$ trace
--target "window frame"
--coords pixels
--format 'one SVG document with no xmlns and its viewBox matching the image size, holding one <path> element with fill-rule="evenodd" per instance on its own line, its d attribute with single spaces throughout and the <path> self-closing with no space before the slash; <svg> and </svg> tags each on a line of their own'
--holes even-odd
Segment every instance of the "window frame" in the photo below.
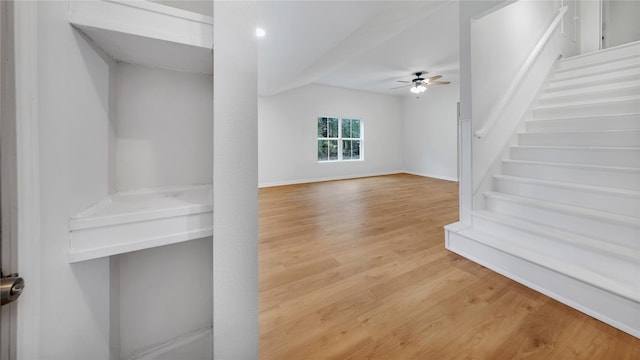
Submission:
<svg viewBox="0 0 640 360">
<path fill-rule="evenodd" d="M 334 163 L 351 162 L 364 161 L 364 123 L 363 119 L 358 117 L 336 116 L 323 116 L 316 116 L 316 134 L 317 136 L 317 124 L 320 119 L 338 119 L 338 137 L 320 137 L 316 136 L 316 154 L 315 155 L 317 163 Z M 338 146 L 338 158 L 334 160 L 329 159 L 323 160 L 318 159 L 318 141 L 322 140 L 328 141 L 333 140 L 337 140 Z M 360 142 L 359 153 L 359 158 L 355 159 L 343 159 L 343 140 L 356 140 Z M 342 128 L 343 120 L 358 120 L 360 124 L 360 131 L 358 139 L 352 137 L 346 138 L 343 137 Z"/>
</svg>

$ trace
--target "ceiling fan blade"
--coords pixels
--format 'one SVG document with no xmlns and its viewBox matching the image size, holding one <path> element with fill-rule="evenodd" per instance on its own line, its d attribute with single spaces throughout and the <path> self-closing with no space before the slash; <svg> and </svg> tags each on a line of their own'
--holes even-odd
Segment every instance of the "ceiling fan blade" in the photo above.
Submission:
<svg viewBox="0 0 640 360">
<path fill-rule="evenodd" d="M 445 81 L 447 82 L 430 82 L 426 84 L 428 85 L 446 85 L 452 83 L 449 81 Z"/>
<path fill-rule="evenodd" d="M 413 81 L 398 80 L 397 81 L 397 82 L 406 83 L 410 83 Z"/>
<path fill-rule="evenodd" d="M 399 88 L 403 88 L 408 87 L 413 85 L 411 84 L 407 84 L 409 85 L 404 85 L 392 88 L 390 88 L 390 90 L 399 89 Z"/>
<path fill-rule="evenodd" d="M 427 79 L 427 82 L 430 82 L 438 79 L 442 77 L 441 75 L 435 75 L 437 76 L 433 76 Z"/>
</svg>

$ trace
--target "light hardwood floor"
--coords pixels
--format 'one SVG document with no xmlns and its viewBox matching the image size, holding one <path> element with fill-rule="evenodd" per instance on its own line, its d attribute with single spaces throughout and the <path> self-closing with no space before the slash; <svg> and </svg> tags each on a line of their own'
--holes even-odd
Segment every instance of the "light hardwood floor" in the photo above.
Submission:
<svg viewBox="0 0 640 360">
<path fill-rule="evenodd" d="M 611 327 L 444 249 L 443 226 L 458 220 L 457 183 L 409 175 L 387 176 L 260 189 L 259 195 L 260 217 L 260 309 L 260 359 L 382 359 L 387 360 L 406 359 L 640 359 L 640 340 Z"/>
</svg>

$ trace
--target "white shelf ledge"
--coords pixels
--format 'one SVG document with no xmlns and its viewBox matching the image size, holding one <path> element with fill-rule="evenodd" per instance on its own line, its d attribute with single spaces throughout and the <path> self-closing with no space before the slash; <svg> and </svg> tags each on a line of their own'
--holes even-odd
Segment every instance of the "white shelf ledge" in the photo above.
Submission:
<svg viewBox="0 0 640 360">
<path fill-rule="evenodd" d="M 116 193 L 95 205 L 79 213 L 71 219 L 69 224 L 70 236 L 69 261 L 72 263 L 192 240 L 212 235 L 213 224 L 212 207 L 212 185 L 207 185 L 176 187 Z"/>
<path fill-rule="evenodd" d="M 69 22 L 86 35 L 99 47 L 115 59 L 123 62 L 153 66 L 173 70 L 211 74 L 213 70 L 212 60 L 213 38 L 213 18 L 179 9 L 146 1 L 102 0 L 98 1 L 69 1 Z"/>
</svg>

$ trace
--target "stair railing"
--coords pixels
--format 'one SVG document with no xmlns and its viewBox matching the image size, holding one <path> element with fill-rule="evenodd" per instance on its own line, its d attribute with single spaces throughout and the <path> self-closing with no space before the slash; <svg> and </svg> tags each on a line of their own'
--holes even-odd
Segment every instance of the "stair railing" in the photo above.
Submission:
<svg viewBox="0 0 640 360">
<path fill-rule="evenodd" d="M 519 87 L 530 70 L 535 61 L 546 44 L 551 38 L 553 34 L 566 12 L 568 7 L 566 6 L 560 8 L 558 13 L 553 20 L 530 54 L 521 68 L 510 84 L 497 106 L 495 106 L 489 114 L 488 119 L 481 129 L 474 132 L 475 136 L 480 139 L 486 136 L 495 124 L 502 113 L 513 97 L 514 94 Z"/>
</svg>

